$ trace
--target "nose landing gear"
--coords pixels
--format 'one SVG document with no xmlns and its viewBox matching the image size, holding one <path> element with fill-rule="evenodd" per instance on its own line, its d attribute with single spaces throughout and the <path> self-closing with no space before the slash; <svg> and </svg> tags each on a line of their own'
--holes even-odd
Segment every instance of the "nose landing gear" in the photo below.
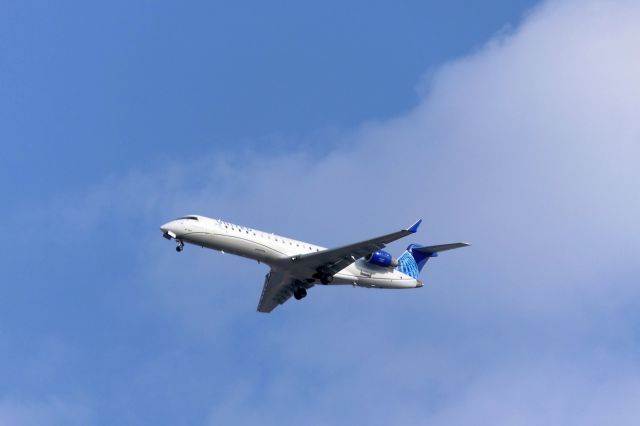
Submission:
<svg viewBox="0 0 640 426">
<path fill-rule="evenodd" d="M 183 251 L 184 247 L 184 243 L 181 241 L 177 240 L 177 242 L 176 251 L 179 252 Z"/>
</svg>

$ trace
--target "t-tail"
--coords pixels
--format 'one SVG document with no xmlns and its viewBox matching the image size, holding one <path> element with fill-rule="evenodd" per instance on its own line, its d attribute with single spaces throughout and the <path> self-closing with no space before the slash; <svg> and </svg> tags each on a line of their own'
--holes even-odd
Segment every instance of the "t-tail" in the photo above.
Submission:
<svg viewBox="0 0 640 426">
<path fill-rule="evenodd" d="M 410 244 L 407 249 L 398 259 L 398 265 L 395 269 L 416 279 L 418 278 L 420 273 L 427 262 L 432 257 L 437 257 L 439 252 L 469 246 L 469 243 L 455 243 L 430 246 L 422 246 L 418 244 Z"/>
</svg>

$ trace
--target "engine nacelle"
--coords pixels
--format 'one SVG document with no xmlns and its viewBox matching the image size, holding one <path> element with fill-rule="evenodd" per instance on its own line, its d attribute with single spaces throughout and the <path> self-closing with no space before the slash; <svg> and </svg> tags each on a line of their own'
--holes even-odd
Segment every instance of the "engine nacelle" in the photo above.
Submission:
<svg viewBox="0 0 640 426">
<path fill-rule="evenodd" d="M 365 259 L 368 262 L 375 265 L 383 267 L 394 267 L 398 265 L 397 259 L 393 258 L 391 254 L 387 252 L 382 250 L 378 250 L 366 256 Z"/>
</svg>

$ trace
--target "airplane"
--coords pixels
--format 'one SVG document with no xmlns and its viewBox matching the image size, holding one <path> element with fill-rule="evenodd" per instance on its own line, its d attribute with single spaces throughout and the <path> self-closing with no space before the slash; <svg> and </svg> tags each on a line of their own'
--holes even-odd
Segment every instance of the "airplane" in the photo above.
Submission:
<svg viewBox="0 0 640 426">
<path fill-rule="evenodd" d="M 402 255 L 396 259 L 383 249 L 387 244 L 417 232 L 421 219 L 408 228 L 359 242 L 329 249 L 324 247 L 235 224 L 219 219 L 214 219 L 198 215 L 187 215 L 164 224 L 160 228 L 164 238 L 176 241 L 176 252 L 182 252 L 186 243 L 240 256 L 268 265 L 271 269 L 266 275 L 257 310 L 267 314 L 293 296 L 297 301 L 305 298 L 309 289 L 315 285 L 344 284 L 368 288 L 405 289 L 423 287 L 423 282 L 417 278 L 429 259 L 437 256 L 439 252 L 469 246 L 465 242 L 428 246 L 410 244 Z"/>
</svg>

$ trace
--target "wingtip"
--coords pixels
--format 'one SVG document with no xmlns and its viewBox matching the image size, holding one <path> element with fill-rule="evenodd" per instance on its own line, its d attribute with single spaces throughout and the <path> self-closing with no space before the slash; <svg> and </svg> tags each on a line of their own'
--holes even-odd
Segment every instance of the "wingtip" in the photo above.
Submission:
<svg viewBox="0 0 640 426">
<path fill-rule="evenodd" d="M 412 233 L 416 233 L 422 221 L 422 219 L 419 219 L 419 220 L 410 227 L 409 227 L 407 231 Z"/>
</svg>

